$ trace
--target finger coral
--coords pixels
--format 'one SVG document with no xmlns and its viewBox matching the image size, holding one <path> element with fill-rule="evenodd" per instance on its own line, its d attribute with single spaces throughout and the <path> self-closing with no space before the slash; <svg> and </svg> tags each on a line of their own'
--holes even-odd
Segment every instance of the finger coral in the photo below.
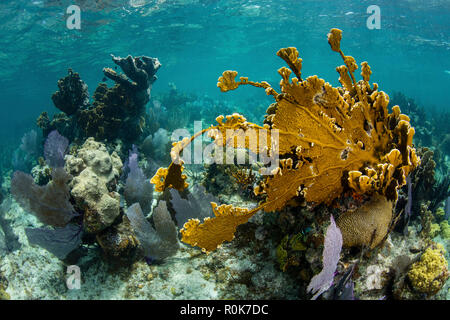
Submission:
<svg viewBox="0 0 450 320">
<path fill-rule="evenodd" d="M 397 200 L 397 189 L 406 183 L 406 176 L 421 162 L 412 145 L 414 130 L 410 125 L 408 116 L 401 114 L 399 106 L 393 106 L 391 114 L 388 110 L 389 98 L 387 94 L 378 90 L 378 84 L 369 84 L 371 70 L 366 61 L 361 64 L 361 80 L 357 82 L 354 74 L 358 66 L 353 57 L 344 55 L 341 48 L 342 31 L 333 28 L 327 36 L 332 50 L 341 54 L 344 64 L 336 69 L 340 76 L 339 80 L 342 86 L 336 88 L 316 76 L 310 76 L 304 80 L 300 79 L 302 63 L 297 49 L 292 47 L 279 50 L 277 54 L 284 60 L 290 68 L 282 67 L 277 71 L 281 76 L 280 93 L 276 92 L 267 82 L 254 82 L 243 76 L 236 82 L 237 72 L 228 70 L 219 78 L 217 86 L 224 92 L 246 85 L 264 88 L 267 95 L 273 96 L 275 102 L 268 108 L 263 127 L 250 123 L 240 114 L 217 118 L 217 124 L 175 144 L 172 150 L 172 161 L 176 161 L 180 153 L 193 139 L 206 132 L 220 146 L 249 149 L 254 152 L 265 151 L 279 154 L 279 164 L 253 192 L 266 198 L 258 208 L 247 212 L 243 208 L 230 209 L 224 215 L 229 223 L 237 221 L 234 214 L 228 214 L 237 210 L 246 217 L 260 208 L 267 212 L 281 210 L 295 197 L 302 196 L 313 205 L 324 203 L 329 205 L 349 187 L 359 194 L 379 194 L 390 200 Z M 191 221 L 185 225 L 184 234 L 190 234 L 182 240 L 201 247 L 197 234 L 202 238 L 211 237 L 207 250 L 214 249 L 211 244 L 233 239 L 228 232 L 218 232 L 213 223 L 221 224 L 219 229 L 223 230 L 223 214 L 208 220 L 201 224 Z M 258 131 L 268 130 L 266 137 L 272 141 L 262 150 L 259 143 L 259 134 L 245 135 L 248 130 Z M 227 136 L 230 129 L 238 132 Z M 273 141 L 275 131 L 279 141 Z M 290 78 L 292 71 L 297 77 Z M 249 219 L 238 219 L 243 223 Z M 244 136 L 244 141 L 237 138 Z M 170 185 L 166 184 L 161 190 Z"/>
</svg>

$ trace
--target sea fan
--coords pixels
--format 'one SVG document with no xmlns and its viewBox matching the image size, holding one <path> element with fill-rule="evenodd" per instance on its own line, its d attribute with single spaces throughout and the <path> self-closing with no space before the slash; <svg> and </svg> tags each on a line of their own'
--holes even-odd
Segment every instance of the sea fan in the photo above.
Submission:
<svg viewBox="0 0 450 320">
<path fill-rule="evenodd" d="M 330 219 L 331 224 L 327 229 L 325 237 L 323 255 L 323 268 L 321 272 L 313 277 L 307 288 L 307 292 L 313 292 L 314 296 L 311 298 L 314 300 L 324 292 L 328 290 L 332 284 L 334 278 L 334 274 L 336 270 L 340 257 L 340 253 L 342 248 L 343 240 L 342 235 L 340 230 L 337 226 L 332 215 Z"/>
<path fill-rule="evenodd" d="M 176 227 L 167 209 L 165 201 L 160 201 L 159 205 L 154 209 L 153 220 L 155 228 L 145 219 L 140 205 L 136 203 L 129 207 L 126 214 L 137 237 L 144 251 L 145 257 L 160 260 L 175 254 L 179 247 Z"/>
<path fill-rule="evenodd" d="M 44 146 L 44 154 L 47 164 L 51 167 L 55 168 L 59 168 L 64 166 L 64 157 L 69 143 L 68 139 L 63 136 L 59 134 L 57 130 L 53 130 L 48 136 Z"/>
<path fill-rule="evenodd" d="M 43 186 L 36 185 L 31 175 L 26 174 L 20 171 L 16 171 L 11 182 L 11 193 L 17 202 L 21 205 L 23 209 L 32 213 L 44 224 L 56 227 L 64 227 L 76 214 L 72 205 L 69 200 L 70 196 L 69 190 L 67 183 L 70 177 L 62 168 L 55 168 L 52 173 L 52 180 L 47 185 Z"/>
</svg>

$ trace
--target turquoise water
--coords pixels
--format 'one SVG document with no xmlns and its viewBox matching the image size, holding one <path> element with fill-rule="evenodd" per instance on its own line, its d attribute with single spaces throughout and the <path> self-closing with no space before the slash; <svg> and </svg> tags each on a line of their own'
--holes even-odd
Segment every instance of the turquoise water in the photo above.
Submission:
<svg viewBox="0 0 450 320">
<path fill-rule="evenodd" d="M 340 57 L 329 50 L 325 35 L 334 26 L 344 31 L 343 49 L 345 53 L 354 56 L 358 62 L 368 61 L 373 70 L 372 80 L 379 83 L 385 92 L 401 91 L 427 108 L 446 108 L 448 104 L 448 88 L 450 84 L 450 3 L 446 1 L 376 1 L 381 10 L 381 30 L 370 30 L 366 27 L 367 9 L 372 1 L 310 1 L 235 1 L 192 0 L 126 1 L 113 0 L 93 1 L 61 1 L 37 0 L 32 1 L 3 1 L 0 5 L 0 62 L 0 87 L 2 99 L 0 131 L 2 137 L 18 137 L 33 125 L 35 118 L 44 110 L 55 111 L 49 96 L 56 90 L 56 80 L 64 76 L 69 67 L 77 71 L 88 85 L 91 93 L 102 78 L 102 68 L 111 64 L 109 55 L 146 55 L 158 57 L 164 67 L 158 72 L 159 79 L 154 85 L 153 92 L 167 90 L 167 82 L 173 82 L 182 91 L 206 94 L 226 100 L 256 94 L 252 89 L 241 90 L 233 94 L 220 94 L 215 82 L 223 71 L 229 69 L 236 70 L 256 81 L 267 80 L 276 86 L 279 77 L 276 71 L 283 63 L 275 54 L 280 47 L 297 46 L 303 61 L 303 74 L 320 76 L 336 86 L 338 77 L 333 68 L 341 64 Z M 65 23 L 68 16 L 64 11 L 73 2 L 81 6 L 82 21 L 81 30 L 68 30 Z"/>
</svg>

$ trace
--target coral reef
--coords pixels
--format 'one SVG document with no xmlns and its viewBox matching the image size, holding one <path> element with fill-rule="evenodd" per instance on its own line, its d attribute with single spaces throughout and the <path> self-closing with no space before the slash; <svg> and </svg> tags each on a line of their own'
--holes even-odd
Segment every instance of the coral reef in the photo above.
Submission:
<svg viewBox="0 0 450 320">
<path fill-rule="evenodd" d="M 243 116 L 238 114 L 217 118 L 218 125 L 210 127 L 175 144 L 171 152 L 173 162 L 168 169 L 161 168 L 152 180 L 156 185 L 156 190 L 161 191 L 176 185 L 170 181 L 179 181 L 177 188 L 183 188 L 182 166 L 179 153 L 196 138 L 207 132 L 219 147 L 245 148 L 256 154 L 265 152 L 259 142 L 268 141 L 276 130 L 279 135 L 278 145 L 264 144 L 269 154 L 278 152 L 281 159 L 278 168 L 274 169 L 254 191 L 266 199 L 255 209 L 236 208 L 224 205 L 219 207 L 213 204 L 214 218 L 205 220 L 203 224 L 196 220 L 190 220 L 181 231 L 185 242 L 199 246 L 208 251 L 213 250 L 224 241 L 233 239 L 233 234 L 237 225 L 247 222 L 250 217 L 262 208 L 267 212 L 279 210 L 285 207 L 295 198 L 302 196 L 309 202 L 317 205 L 323 203 L 330 204 L 349 188 L 360 194 L 380 194 L 391 200 L 397 200 L 397 189 L 406 183 L 406 177 L 420 162 L 412 145 L 414 130 L 409 123 L 409 117 L 400 113 L 399 106 L 394 106 L 390 114 L 387 109 L 389 98 L 384 92 L 378 90 L 378 84 L 369 85 L 371 70 L 367 63 L 363 62 L 361 67 L 363 80 L 356 82 L 354 73 L 358 66 L 352 56 L 345 56 L 340 48 L 341 31 L 333 28 L 327 37 L 333 51 L 339 52 L 346 64 L 337 68 L 342 86 L 337 89 L 316 76 L 301 80 L 301 60 L 295 48 L 280 49 L 277 54 L 284 59 L 291 69 L 283 67 L 278 71 L 281 76 L 281 93 L 277 93 L 267 82 L 254 82 L 240 76 L 240 81 L 236 82 L 237 71 L 225 71 L 217 84 L 221 91 L 233 90 L 242 85 L 250 85 L 264 88 L 267 94 L 273 96 L 276 102 L 269 107 L 263 127 L 247 122 Z M 272 130 L 263 138 L 258 138 L 263 130 Z M 241 139 L 248 132 L 257 133 Z M 226 135 L 227 131 L 234 130 L 231 135 Z M 296 76 L 290 81 L 292 71 Z"/>
<path fill-rule="evenodd" d="M 444 250 L 440 244 L 429 248 L 423 253 L 419 261 L 413 264 L 407 275 L 415 289 L 429 295 L 435 295 L 441 288 L 449 276 L 447 264 L 444 254 Z"/>
<path fill-rule="evenodd" d="M 45 185 L 51 180 L 51 169 L 45 162 L 43 158 L 40 158 L 39 163 L 39 164 L 33 167 L 31 171 L 31 176 L 32 174 L 35 183 L 40 186 Z"/>
<path fill-rule="evenodd" d="M 96 239 L 103 251 L 105 257 L 109 264 L 115 267 L 118 266 L 126 266 L 137 259 L 140 256 L 139 243 L 129 221 L 125 219 L 121 219 L 123 220 L 103 230 L 96 234 Z"/>
<path fill-rule="evenodd" d="M 169 92 L 149 95 L 161 63 L 155 57 L 112 57 L 115 68 L 103 68 L 104 78 L 95 91 L 90 102 L 86 83 L 70 68 L 67 76 L 59 80 L 51 101 L 60 112 L 51 118 L 43 111 L 38 120 L 46 142 L 33 130 L 24 135 L 19 148 L 2 152 L 0 161 L 0 299 L 308 299 L 343 300 L 366 299 L 449 299 L 448 249 L 450 236 L 450 179 L 448 175 L 450 136 L 447 131 L 448 113 L 440 117 L 397 92 L 391 100 L 375 83 L 370 83 L 372 71 L 367 62 L 361 62 L 361 80 L 356 80 L 357 60 L 341 51 L 342 31 L 331 28 L 328 39 L 331 50 L 338 53 L 344 64 L 336 68 L 341 86 L 335 87 L 317 76 L 304 77 L 299 53 L 295 47 L 282 48 L 276 53 L 288 65 L 278 70 L 281 79 L 279 91 L 266 82 L 254 82 L 229 69 L 219 77 L 217 86 L 223 93 L 247 85 L 265 89 L 266 96 L 235 100 L 241 103 L 214 100 L 205 94 L 185 93 L 169 82 Z M 201 143 L 210 142 L 212 161 L 204 164 L 183 162 L 188 149 L 201 139 Z M 68 290 L 63 280 L 65 267 L 75 264 L 81 268 L 83 290 Z M 192 136 L 171 144 L 171 131 L 182 126 L 189 130 L 194 119 L 206 125 Z M 13 168 L 23 170 L 10 174 Z M 107 86 L 107 78 L 115 83 Z M 6 193 L 10 186 L 12 197 Z"/>
<path fill-rule="evenodd" d="M 68 116 L 75 114 L 79 109 L 83 109 L 87 107 L 89 103 L 89 99 L 88 88 L 84 81 L 82 81 L 78 73 L 74 73 L 72 69 L 69 69 L 67 76 L 59 80 L 57 84 L 59 90 L 55 92 L 52 96 L 52 100 L 56 108 L 57 108 L 63 112 Z"/>
<path fill-rule="evenodd" d="M 362 206 L 353 212 L 351 211 L 347 211 L 340 215 L 337 221 L 338 226 L 342 232 L 344 246 L 348 247 L 357 246 L 367 246 L 373 248 L 379 245 L 386 236 L 390 226 L 392 218 L 392 202 L 381 196 L 375 196 Z"/>
<path fill-rule="evenodd" d="M 70 191 L 68 184 L 70 177 L 62 168 L 58 168 L 52 171 L 52 179 L 46 186 L 39 186 L 34 183 L 34 179 L 31 176 L 19 171 L 16 171 L 11 182 L 11 193 L 17 202 L 27 211 L 34 214 L 44 224 L 56 227 L 64 227 L 76 214 L 74 209 L 70 201 Z"/>
<path fill-rule="evenodd" d="M 330 225 L 327 229 L 324 242 L 323 259 L 323 268 L 321 272 L 313 277 L 306 291 L 314 293 L 313 300 L 315 299 L 324 292 L 329 289 L 333 281 L 336 269 L 338 264 L 343 243 L 343 236 L 340 230 L 336 225 L 336 224 L 332 215 L 330 218 Z"/>
<path fill-rule="evenodd" d="M 152 226 L 145 218 L 139 204 L 134 204 L 129 207 L 126 214 L 135 233 L 144 251 L 144 254 L 147 259 L 161 260 L 166 258 L 175 254 L 179 247 L 176 227 L 167 208 L 165 201 L 160 201 L 158 206 L 154 210 L 153 215 L 154 229 Z"/>
<path fill-rule="evenodd" d="M 112 140 L 119 138 L 131 143 L 138 140 L 144 131 L 148 118 L 145 111 L 145 105 L 149 102 L 151 86 L 156 79 L 156 73 L 161 65 L 158 59 L 145 56 L 120 58 L 112 55 L 113 62 L 121 68 L 124 74 L 119 74 L 110 68 L 103 68 L 104 75 L 115 82 L 114 86 L 109 89 L 105 82 L 99 84 L 93 95 L 93 102 L 89 106 L 87 87 L 78 74 L 69 69 L 69 75 L 58 81 L 59 90 L 51 97 L 57 108 L 64 112 L 57 114 L 50 120 L 47 113 L 43 112 L 37 120 L 38 126 L 43 130 L 44 136 L 56 129 L 71 141 L 77 138 L 82 141 L 89 137 L 93 137 L 97 140 Z"/>
<path fill-rule="evenodd" d="M 153 190 L 153 186 L 150 182 L 145 176 L 142 170 L 139 166 L 138 161 L 138 152 L 136 148 L 129 151 L 129 157 L 127 162 L 124 167 L 129 171 L 125 182 L 124 189 L 124 198 L 128 205 L 139 203 L 143 211 L 147 213 L 151 210 Z"/>
<path fill-rule="evenodd" d="M 68 155 L 66 158 L 65 170 L 74 176 L 70 184 L 71 194 L 75 200 L 77 208 L 84 213 L 83 218 L 84 229 L 90 233 L 97 233 L 110 226 L 119 215 L 120 211 L 120 196 L 114 189 L 119 178 L 122 167 L 122 162 L 115 152 L 109 154 L 104 144 L 97 142 L 92 138 L 88 138 L 81 148 L 77 151 L 76 155 Z"/>
</svg>

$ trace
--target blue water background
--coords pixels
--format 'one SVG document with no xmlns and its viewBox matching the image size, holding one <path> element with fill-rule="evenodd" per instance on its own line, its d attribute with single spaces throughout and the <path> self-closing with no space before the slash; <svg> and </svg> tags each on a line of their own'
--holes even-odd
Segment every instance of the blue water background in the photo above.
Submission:
<svg viewBox="0 0 450 320">
<path fill-rule="evenodd" d="M 358 63 L 367 60 L 373 71 L 371 80 L 378 83 L 381 89 L 390 94 L 394 91 L 401 91 L 424 107 L 448 110 L 450 85 L 450 1 L 415 1 L 398 0 L 380 1 L 260 0 L 256 1 L 172 0 L 99 0 L 95 1 L 21 0 L 17 1 L 1 1 L 0 6 L 0 135 L 2 143 L 19 144 L 22 134 L 35 126 L 35 120 L 42 111 L 57 112 L 51 100 L 58 79 L 66 75 L 69 67 L 77 71 L 88 85 L 90 95 L 103 77 L 102 67 L 113 66 L 110 55 L 147 55 L 159 58 L 163 66 L 158 72 L 158 80 L 153 87 L 153 93 L 167 91 L 169 82 L 173 82 L 182 91 L 240 102 L 245 98 L 265 99 L 261 89 L 245 87 L 233 92 L 223 93 L 216 87 L 217 79 L 225 69 L 233 69 L 255 81 L 267 80 L 277 89 L 280 77 L 276 70 L 285 64 L 275 54 L 280 47 L 297 46 L 303 61 L 303 77 L 316 74 L 334 85 L 339 85 L 335 67 L 342 64 L 340 56 L 330 50 L 326 36 L 331 27 L 343 29 L 342 48 L 345 54 L 354 56 Z M 66 9 L 72 3 L 79 4 L 82 11 L 82 30 L 69 30 L 66 26 Z M 366 27 L 367 7 L 374 4 L 381 8 L 381 30 L 370 30 Z M 252 104 L 242 106 L 251 109 Z"/>
</svg>

